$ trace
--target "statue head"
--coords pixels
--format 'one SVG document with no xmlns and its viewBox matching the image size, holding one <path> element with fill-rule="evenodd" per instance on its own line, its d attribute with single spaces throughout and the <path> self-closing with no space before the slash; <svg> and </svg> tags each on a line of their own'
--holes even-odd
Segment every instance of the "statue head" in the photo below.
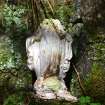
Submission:
<svg viewBox="0 0 105 105">
<path fill-rule="evenodd" d="M 40 25 L 41 28 L 48 29 L 48 30 L 57 32 L 59 36 L 60 37 L 64 36 L 66 33 L 64 30 L 64 28 L 60 21 L 57 19 L 44 19 L 42 23 Z"/>
</svg>

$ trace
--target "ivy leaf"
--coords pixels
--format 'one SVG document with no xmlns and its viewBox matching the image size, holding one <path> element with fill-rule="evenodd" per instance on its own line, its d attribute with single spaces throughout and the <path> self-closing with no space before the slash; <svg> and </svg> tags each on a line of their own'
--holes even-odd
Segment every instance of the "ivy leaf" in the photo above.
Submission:
<svg viewBox="0 0 105 105">
<path fill-rule="evenodd" d="M 20 25 L 21 23 L 20 18 L 16 17 L 14 17 L 13 20 L 16 25 Z"/>
<path fill-rule="evenodd" d="M 91 98 L 88 96 L 86 96 L 85 99 L 86 103 L 90 103 L 91 102 Z"/>
<path fill-rule="evenodd" d="M 90 105 L 102 105 L 99 103 L 90 103 Z"/>
<path fill-rule="evenodd" d="M 85 104 L 85 97 L 83 96 L 80 97 L 80 102 L 81 104 Z"/>
<path fill-rule="evenodd" d="M 84 104 L 88 104 L 91 103 L 91 98 L 88 96 L 84 97 L 83 95 L 81 98 L 80 96 L 80 103 L 84 105 Z"/>
</svg>

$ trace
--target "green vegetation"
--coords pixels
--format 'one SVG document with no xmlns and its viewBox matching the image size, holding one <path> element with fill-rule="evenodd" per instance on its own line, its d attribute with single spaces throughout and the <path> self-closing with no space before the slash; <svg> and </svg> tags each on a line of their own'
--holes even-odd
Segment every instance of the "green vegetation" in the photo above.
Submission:
<svg viewBox="0 0 105 105">
<path fill-rule="evenodd" d="M 81 96 L 79 100 L 79 105 L 103 105 L 100 103 L 94 103 L 91 98 L 92 97 L 86 96 Z"/>
<path fill-rule="evenodd" d="M 2 18 L 2 27 L 4 28 L 5 32 L 9 32 L 14 30 L 12 29 L 15 28 L 20 31 L 24 29 L 27 29 L 27 18 L 26 20 L 24 16 L 24 19 L 23 17 L 25 14 L 27 10 L 26 9 L 24 6 L 20 6 L 10 5 L 5 4 L 3 5 L 2 5 L 0 10 L 0 14 Z"/>
<path fill-rule="evenodd" d="M 18 6 L 14 5 L 10 5 L 5 3 L 0 6 L 0 21 L 2 21 L 1 25 L 0 30 L 3 30 L 0 32 L 3 32 L 2 36 L 0 38 L 0 69 L 5 69 L 3 70 L 7 69 L 5 70 L 12 69 L 12 68 L 19 69 L 23 64 L 24 66 L 24 61 L 25 63 L 27 62 L 23 60 L 25 60 L 25 55 L 23 58 L 22 55 L 25 51 L 21 50 L 22 49 L 26 49 L 21 47 L 23 47 L 25 42 L 25 38 L 26 36 L 22 34 L 28 30 L 28 26 L 26 25 L 28 25 L 26 15 L 27 9 L 23 6 L 22 5 Z"/>
<path fill-rule="evenodd" d="M 70 21 L 70 17 L 74 15 L 75 9 L 73 4 L 71 5 L 65 5 L 57 6 L 55 9 L 55 14 L 56 18 L 58 18 L 62 23 L 65 27 L 67 30 L 68 28 L 68 24 L 69 26 L 68 22 Z"/>
<path fill-rule="evenodd" d="M 24 97 L 21 95 L 23 94 L 19 95 L 12 95 L 7 98 L 3 105 L 23 105 L 24 104 L 23 100 L 24 102 Z"/>
</svg>

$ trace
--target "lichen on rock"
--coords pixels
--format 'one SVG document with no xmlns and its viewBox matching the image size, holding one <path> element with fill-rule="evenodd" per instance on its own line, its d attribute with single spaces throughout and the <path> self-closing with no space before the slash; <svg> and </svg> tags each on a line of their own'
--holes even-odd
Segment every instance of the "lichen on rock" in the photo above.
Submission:
<svg viewBox="0 0 105 105">
<path fill-rule="evenodd" d="M 44 81 L 44 85 L 45 85 L 50 89 L 54 91 L 57 91 L 61 88 L 61 84 L 57 77 L 51 76 L 53 77 L 46 78 Z"/>
</svg>

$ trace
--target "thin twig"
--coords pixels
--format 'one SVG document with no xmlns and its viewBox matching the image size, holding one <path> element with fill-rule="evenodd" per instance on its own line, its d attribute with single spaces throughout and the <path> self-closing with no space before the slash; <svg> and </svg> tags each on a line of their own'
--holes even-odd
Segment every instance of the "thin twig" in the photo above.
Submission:
<svg viewBox="0 0 105 105">
<path fill-rule="evenodd" d="M 85 96 L 86 94 L 86 93 L 81 81 L 79 72 L 77 70 L 74 64 L 73 65 L 74 69 L 76 73 L 79 84 L 82 91 Z"/>
<path fill-rule="evenodd" d="M 48 6 L 49 4 L 50 9 L 54 15 L 54 11 L 52 6 L 49 0 L 47 0 Z"/>
</svg>

